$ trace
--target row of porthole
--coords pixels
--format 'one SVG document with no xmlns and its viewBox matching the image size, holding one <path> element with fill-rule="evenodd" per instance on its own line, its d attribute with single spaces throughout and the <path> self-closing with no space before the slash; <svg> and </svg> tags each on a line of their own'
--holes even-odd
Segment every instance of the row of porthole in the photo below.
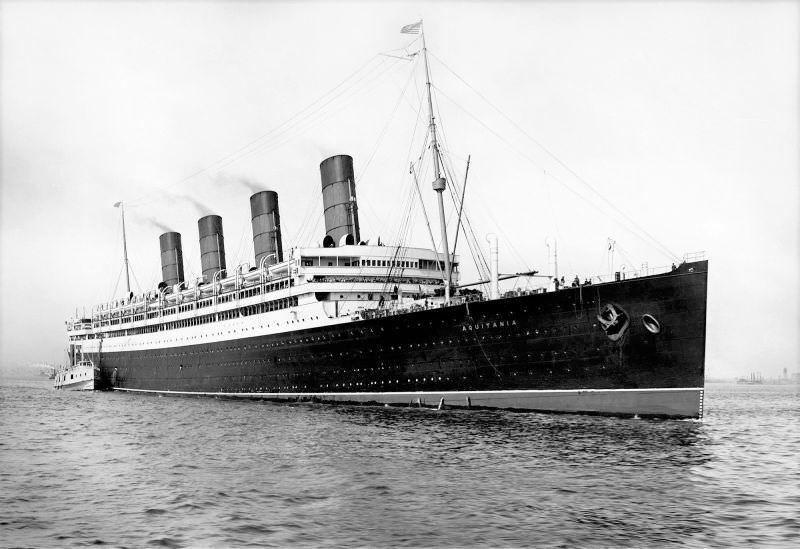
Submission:
<svg viewBox="0 0 800 549">
<path fill-rule="evenodd" d="M 386 381 L 382 380 L 374 380 L 369 382 L 362 382 L 335 384 L 320 384 L 319 387 L 324 388 L 330 388 L 332 385 L 334 388 L 343 387 L 362 387 L 368 385 L 382 385 L 385 383 L 390 385 L 394 382 L 391 380 Z M 426 376 L 421 379 L 422 383 L 443 381 L 443 376 L 432 376 L 429 378 Z M 526 373 L 529 375 L 541 374 L 544 372 L 535 372 L 530 370 Z M 413 378 L 413 383 L 420 383 L 420 378 Z M 553 369 L 547 369 L 547 374 L 553 375 Z M 401 380 L 395 378 L 394 384 L 399 385 Z M 508 374 L 509 375 L 517 376 L 519 373 L 515 371 Z M 444 376 L 444 382 L 450 381 L 450 377 Z M 412 378 L 407 378 L 406 383 L 412 383 Z M 571 372 L 571 368 L 566 368 L 562 371 Z M 290 377 L 297 377 L 298 374 L 290 374 Z M 462 379 L 467 379 L 465 375 Z M 263 389 L 259 386 L 258 390 Z M 217 377 L 224 377 L 222 376 L 214 376 Z"/>
<path fill-rule="evenodd" d="M 285 357 L 290 361 L 301 361 L 314 360 L 318 359 L 320 355 L 315 355 L 309 354 L 287 357 L 274 356 L 242 361 L 229 361 L 219 364 L 225 366 L 225 365 L 238 366 L 250 364 L 254 366 L 270 362 L 281 363 Z M 572 351 L 547 350 L 538 354 L 538 358 L 543 361 L 557 359 L 562 356 L 561 360 L 571 358 L 578 358 L 578 354 Z M 353 370 L 334 370 L 329 373 L 326 371 L 318 372 L 319 375 L 343 375 L 361 371 L 360 367 Z M 196 352 L 198 353 L 179 353 L 160 355 L 155 355 L 155 358 L 177 357 L 184 357 L 205 354 L 207 353 Z M 395 369 L 403 367 L 405 365 L 384 366 L 385 363 L 381 362 L 381 366 L 377 368 L 364 368 L 363 372 L 388 369 Z M 534 358 L 534 354 L 528 352 L 526 355 L 528 359 Z M 235 349 L 231 347 L 226 349 L 217 350 L 218 352 L 225 351 L 230 351 Z M 156 367 L 169 367 L 169 364 L 161 364 Z M 595 348 L 594 351 L 600 354 L 601 348 Z M 328 357 L 335 357 L 334 353 L 328 353 Z M 300 372 L 300 374 L 309 374 L 312 372 Z M 344 353 L 339 353 L 339 356 L 344 356 Z M 144 356 L 141 360 L 145 360 Z"/>
<path fill-rule="evenodd" d="M 643 326 L 653 333 L 659 333 L 661 327 L 656 319 L 648 314 L 642 316 Z M 287 344 L 306 343 L 327 339 L 325 336 L 318 336 L 316 337 L 302 338 L 295 340 L 289 340 Z M 556 335 L 560 332 L 564 335 L 565 328 L 560 329 L 556 327 L 549 330 L 545 329 L 541 330 L 543 335 Z M 500 334 L 493 337 L 499 339 L 504 336 L 511 337 L 515 335 L 520 336 L 519 334 Z M 268 345 L 271 347 L 286 345 L 285 341 L 280 343 L 272 343 Z M 335 334 L 330 336 L 332 339 L 338 336 L 341 337 L 341 334 Z M 540 332 L 537 328 L 533 333 L 538 336 Z M 256 328 L 252 327 L 250 328 L 245 328 L 242 330 L 253 330 Z M 531 335 L 531 331 L 526 331 L 525 336 Z M 490 338 L 493 336 L 482 336 L 482 341 L 488 337 Z M 363 329 L 359 331 L 362 335 L 366 332 Z M 177 340 L 166 340 L 165 343 L 171 342 Z M 573 326 L 574 331 L 578 329 L 578 326 Z M 439 344 L 444 344 L 444 341 L 440 339 Z M 351 329 L 350 335 L 356 335 Z M 453 340 L 448 340 L 448 343 L 452 344 Z M 409 348 L 413 348 L 413 344 L 409 344 Z M 208 335 L 202 335 L 199 337 L 208 337 Z M 195 339 L 199 336 L 194 336 L 190 339 Z M 224 335 L 221 332 L 215 335 Z M 417 343 L 417 348 L 421 345 Z M 403 346 L 398 346 L 399 350 Z M 181 341 L 186 338 L 180 338 Z M 232 332 L 236 333 L 237 329 Z M 596 327 L 595 323 L 592 327 Z M 390 349 L 394 350 L 394 346 Z M 161 341 L 156 342 L 161 344 Z M 228 334 L 232 333 L 230 330 Z"/>
<path fill-rule="evenodd" d="M 659 323 L 652 315 L 648 314 L 643 314 L 641 320 L 644 327 L 649 331 L 654 334 L 660 333 L 661 328 Z M 290 340 L 288 344 L 293 344 L 301 342 L 308 342 L 312 339 L 307 337 L 304 341 L 303 339 L 297 340 Z M 271 347 L 282 346 L 287 343 L 272 343 L 268 345 Z M 207 337 L 214 334 L 201 334 L 200 337 Z M 134 344 L 128 344 L 126 345 L 122 345 L 122 347 L 135 346 Z M 177 340 L 165 340 L 164 343 L 169 343 Z M 485 341 L 487 336 L 482 336 L 480 340 Z M 440 345 L 444 345 L 444 340 L 440 340 L 439 343 Z M 533 332 L 537 335 L 539 335 L 539 331 L 538 329 Z M 502 339 L 502 334 L 495 337 L 498 339 Z M 448 344 L 452 344 L 454 342 L 452 340 L 448 340 Z M 544 329 L 544 334 L 548 335 L 547 329 Z M 403 346 L 398 346 L 396 349 L 401 350 Z M 191 339 L 195 339 L 199 336 L 192 336 Z M 179 338 L 178 340 L 182 341 L 187 338 Z M 526 335 L 530 335 L 530 331 L 526 331 Z M 413 348 L 413 344 L 409 344 L 409 348 Z M 391 346 L 390 349 L 395 350 L 395 346 Z M 216 335 L 223 335 L 221 331 Z M 559 331 L 556 327 L 553 331 Z M 417 344 L 417 347 L 419 347 L 423 344 Z M 162 341 L 159 341 L 155 343 L 162 343 Z M 379 352 L 383 352 L 382 347 Z M 433 345 L 437 344 L 434 340 Z M 351 329 L 351 335 L 354 335 L 352 331 Z M 315 340 L 319 340 L 318 336 Z M 254 327 L 249 329 L 255 329 Z M 231 334 L 230 330 L 228 333 Z M 427 346 L 427 341 L 425 345 Z"/>
<path fill-rule="evenodd" d="M 154 355 L 163 357 L 174 356 L 188 356 L 212 353 L 257 349 L 258 345 L 239 347 L 230 346 L 226 347 L 193 352 L 174 353 L 159 355 Z M 437 342 L 429 342 L 415 344 L 417 348 L 427 347 L 430 345 L 436 345 Z M 273 344 L 262 344 L 261 348 L 277 346 L 282 346 L 282 344 L 277 343 Z M 324 353 L 324 356 L 331 358 L 337 356 L 335 352 Z M 401 351 L 403 346 L 391 346 L 389 350 L 395 350 Z M 341 357 L 351 354 L 343 351 L 339 351 L 338 356 Z M 370 348 L 365 351 L 368 353 L 375 353 L 375 349 Z M 463 338 L 463 343 L 467 344 L 471 343 L 468 338 Z M 382 353 L 386 350 L 382 347 L 377 350 L 378 353 Z M 549 351 L 555 356 L 559 355 L 559 351 Z M 415 345 L 410 343 L 407 348 L 413 349 Z M 445 341 L 441 340 L 438 344 L 443 345 Z M 448 344 L 453 344 L 453 340 L 448 340 Z M 309 354 L 315 356 L 322 356 L 322 354 Z M 358 354 L 363 354 L 363 351 L 357 350 Z M 480 338 L 485 341 L 487 336 Z M 280 356 L 274 360 L 280 361 Z M 500 335 L 496 337 L 500 340 Z M 598 347 L 596 351 L 601 351 Z M 566 356 L 567 352 L 562 353 Z M 530 358 L 530 353 L 527 354 Z"/>
<path fill-rule="evenodd" d="M 297 389 L 309 390 L 306 385 L 301 386 L 297 385 L 286 385 L 273 388 L 267 387 L 260 387 L 251 389 L 238 387 L 229 389 L 220 388 L 220 392 L 237 392 L 241 393 L 260 392 L 268 392 L 286 390 L 299 390 Z M 323 384 L 319 385 L 317 390 L 321 389 L 342 388 L 348 388 L 353 387 L 353 383 L 346 384 L 336 384 L 332 386 L 329 384 Z M 355 386 L 364 386 L 364 383 L 356 383 Z M 510 375 L 517 376 L 518 372 L 514 372 Z M 377 385 L 377 382 L 371 382 L 371 385 Z M 461 379 L 466 380 L 466 375 Z M 435 381 L 432 377 L 430 381 Z M 449 381 L 450 377 L 445 379 Z M 383 384 L 382 380 L 379 384 Z M 396 384 L 400 384 L 398 380 Z M 482 378 L 482 376 L 477 377 Z"/>
<path fill-rule="evenodd" d="M 366 329 L 360 329 L 358 330 L 349 330 L 349 335 L 354 336 L 356 335 L 356 331 L 361 335 L 366 335 Z M 301 322 L 305 322 L 305 318 L 301 319 L 288 321 L 287 324 L 290 323 Z M 335 334 L 330 337 L 335 337 L 337 336 L 342 337 L 343 333 L 340 333 Z M 399 330 L 402 327 L 398 325 L 395 326 L 395 330 Z M 369 328 L 369 333 L 374 333 L 374 329 Z M 311 318 L 311 320 L 316 320 L 319 318 L 316 316 Z M 422 327 L 422 323 L 417 323 L 417 327 Z M 407 324 L 405 328 L 411 328 L 411 324 Z M 313 338 L 306 338 L 306 342 L 310 341 Z M 446 321 L 444 319 L 440 321 L 444 325 Z M 433 322 L 428 322 L 428 326 L 432 326 Z M 384 327 L 380 327 L 380 331 L 384 331 Z M 315 340 L 320 340 L 319 335 Z M 229 335 L 232 331 L 228 331 Z M 218 335 L 222 335 L 221 331 Z M 271 326 L 268 323 L 267 327 Z M 261 328 L 265 327 L 262 324 Z M 278 322 L 277 325 L 281 325 Z M 253 327 L 248 329 L 254 329 Z M 173 341 L 172 339 L 168 341 Z M 247 329 L 249 328 L 244 328 Z M 135 335 L 137 334 L 132 334 Z"/>
<path fill-rule="evenodd" d="M 355 386 L 359 387 L 369 385 L 383 385 L 384 381 L 373 380 L 367 383 L 365 382 L 355 382 Z M 422 378 L 422 383 L 431 382 L 442 381 L 442 376 L 432 376 L 429 378 L 426 376 Z M 289 377 L 301 377 L 304 375 L 309 375 L 311 372 L 300 372 L 302 373 L 289 374 Z M 352 387 L 354 383 L 342 383 L 341 387 Z M 535 372 L 528 370 L 528 375 L 540 374 L 545 372 Z M 414 384 L 421 382 L 419 377 L 413 379 Z M 553 374 L 553 369 L 547 369 L 547 373 L 551 375 Z M 562 371 L 569 373 L 572 370 L 568 367 Z M 519 372 L 510 372 L 509 375 L 517 376 Z M 395 378 L 394 383 L 398 385 L 400 384 L 400 380 Z M 321 384 L 320 387 L 330 387 L 330 384 Z M 412 383 L 412 379 L 407 377 L 407 383 Z M 445 377 L 443 381 L 450 381 L 450 377 Z M 385 383 L 392 384 L 392 380 L 389 380 Z M 333 386 L 338 388 L 341 384 L 336 384 Z M 322 372 L 321 375 L 323 375 L 327 372 Z M 223 376 L 213 376 L 216 377 L 225 377 Z M 181 364 L 181 369 L 184 367 Z M 232 362 L 231 364 L 236 364 Z"/>
</svg>

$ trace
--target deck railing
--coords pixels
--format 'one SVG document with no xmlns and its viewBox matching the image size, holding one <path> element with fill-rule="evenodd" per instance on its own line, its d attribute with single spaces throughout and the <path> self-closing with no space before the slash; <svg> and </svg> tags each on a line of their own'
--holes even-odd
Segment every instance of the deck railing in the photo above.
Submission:
<svg viewBox="0 0 800 549">
<path fill-rule="evenodd" d="M 179 294 L 181 302 L 171 302 L 161 293 L 150 293 L 132 301 L 124 300 L 120 304 L 108 305 L 92 312 L 91 323 L 68 321 L 68 331 L 84 330 L 132 323 L 136 315 L 144 315 L 148 321 L 156 315 L 160 317 L 172 314 L 167 310 L 189 304 L 193 312 L 205 307 L 199 302 L 208 301 L 208 306 L 213 306 L 230 301 L 232 297 L 240 299 L 239 293 L 250 288 L 259 287 L 259 295 L 290 288 L 291 283 L 286 288 L 280 287 L 273 290 L 265 290 L 270 284 L 292 278 L 287 276 L 277 277 L 266 276 L 257 281 L 244 280 L 237 277 L 235 286 L 227 291 L 215 291 L 210 295 L 205 295 L 200 291 L 184 291 Z M 623 266 L 620 270 L 613 273 L 587 277 L 582 281 L 566 280 L 556 288 L 560 291 L 580 286 L 626 280 L 670 272 L 676 269 L 676 265 L 652 267 L 644 262 L 639 269 L 628 270 Z M 432 296 L 422 304 L 418 301 L 409 306 L 362 310 L 352 314 L 354 318 L 367 314 L 371 317 L 400 314 L 445 306 L 441 297 Z M 503 293 L 500 299 L 551 291 L 557 289 L 552 287 L 525 290 L 517 289 Z M 460 305 L 466 303 L 487 300 L 482 294 L 470 294 L 451 297 L 450 305 Z M 705 260 L 705 251 L 684 253 L 683 263 Z M 217 283 L 209 286 L 216 290 Z"/>
</svg>

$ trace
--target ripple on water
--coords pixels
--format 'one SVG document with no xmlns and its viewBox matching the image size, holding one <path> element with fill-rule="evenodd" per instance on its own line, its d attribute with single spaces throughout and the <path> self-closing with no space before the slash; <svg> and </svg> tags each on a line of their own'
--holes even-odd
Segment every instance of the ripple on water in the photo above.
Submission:
<svg viewBox="0 0 800 549">
<path fill-rule="evenodd" d="M 285 546 L 289 545 L 446 546 L 690 546 L 795 545 L 799 534 L 796 448 L 800 443 L 795 421 L 799 411 L 796 388 L 707 386 L 705 421 L 660 421 L 527 413 L 278 404 L 217 399 L 156 398 L 112 393 L 56 393 L 42 383 L 4 384 L 0 388 L 3 403 L 0 484 L 0 518 L 5 544 L 31 546 L 108 544 L 114 546 Z"/>
</svg>

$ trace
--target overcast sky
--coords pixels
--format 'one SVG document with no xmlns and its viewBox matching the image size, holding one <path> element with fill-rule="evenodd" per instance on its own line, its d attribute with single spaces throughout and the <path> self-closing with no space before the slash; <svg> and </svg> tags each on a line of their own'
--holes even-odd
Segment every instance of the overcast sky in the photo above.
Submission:
<svg viewBox="0 0 800 549">
<path fill-rule="evenodd" d="M 714 377 L 798 369 L 798 4 L 794 2 L 521 2 L 513 3 L 177 2 L 1 2 L 2 193 L 0 362 L 4 367 L 38 361 L 63 362 L 65 318 L 124 292 L 119 212 L 112 204 L 125 201 L 134 292 L 152 290 L 160 276 L 158 237 L 164 226 L 182 232 L 187 278 L 200 275 L 196 219 L 206 210 L 222 215 L 229 265 L 253 260 L 248 198 L 254 188 L 279 191 L 285 247 L 318 244 L 324 234 L 318 162 L 335 153 L 354 156 L 362 238 L 399 243 L 411 185 L 407 165 L 419 155 L 424 121 L 417 117 L 424 81 L 413 36 L 398 34 L 401 26 L 424 18 L 439 118 L 454 171 L 462 178 L 467 155 L 471 156 L 466 208 L 481 246 L 490 231 L 500 236 L 501 271 L 550 270 L 546 242 L 558 242 L 560 274 L 584 277 L 608 272 L 607 238 L 616 240 L 615 269 L 670 265 L 673 256 L 703 250 L 710 259 L 707 372 Z M 430 246 L 418 206 L 404 244 Z M 464 282 L 477 278 L 465 241 L 459 244 Z M 429 212 L 434 213 L 430 169 L 420 179 Z"/>
</svg>

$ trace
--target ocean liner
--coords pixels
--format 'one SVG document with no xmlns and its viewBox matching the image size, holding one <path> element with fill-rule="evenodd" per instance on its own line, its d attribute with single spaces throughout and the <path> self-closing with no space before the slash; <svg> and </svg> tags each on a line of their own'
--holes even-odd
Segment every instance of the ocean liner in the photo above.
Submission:
<svg viewBox="0 0 800 549">
<path fill-rule="evenodd" d="M 162 282 L 153 291 L 93 307 L 90 314 L 67 320 L 69 364 L 95 372 L 95 387 L 128 392 L 322 402 L 487 408 L 684 418 L 702 418 L 706 319 L 707 261 L 693 256 L 660 272 L 618 273 L 612 280 L 559 285 L 522 292 L 500 292 L 496 238 L 490 238 L 490 279 L 481 281 L 482 292 L 460 282 L 459 258 L 448 244 L 442 196 L 449 183 L 444 176 L 431 97 L 427 51 L 421 35 L 429 115 L 429 139 L 441 228 L 440 250 L 431 232 L 432 248 L 374 244 L 361 240 L 352 157 L 338 154 L 320 163 L 325 232 L 321 246 L 293 248 L 284 256 L 277 192 L 264 190 L 250 196 L 255 263 L 227 268 L 221 217 L 212 214 L 198 219 L 202 275 L 195 283 L 185 280 L 181 234 L 169 231 L 160 236 Z M 420 23 L 404 27 L 403 32 L 421 33 Z"/>
</svg>

